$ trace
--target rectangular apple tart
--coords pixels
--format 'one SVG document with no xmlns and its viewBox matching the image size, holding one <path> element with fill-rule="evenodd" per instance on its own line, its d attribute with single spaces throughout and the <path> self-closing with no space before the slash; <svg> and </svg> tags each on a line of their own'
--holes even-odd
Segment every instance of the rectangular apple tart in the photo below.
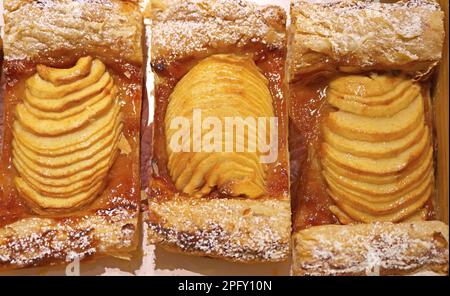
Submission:
<svg viewBox="0 0 450 296">
<path fill-rule="evenodd" d="M 3 141 L 0 166 L 0 268 L 17 268 L 60 263 L 94 256 L 107 255 L 128 258 L 138 243 L 138 224 L 140 200 L 139 161 L 139 135 L 143 69 L 142 35 L 143 23 L 138 2 L 114 0 L 91 1 L 53 0 L 36 1 L 24 0 L 5 0 L 5 27 L 2 87 L 4 107 L 3 122 Z"/>
<path fill-rule="evenodd" d="M 408 274 L 423 271 L 431 271 L 442 274 L 448 273 L 448 226 L 442 222 L 436 221 L 433 122 L 433 112 L 430 88 L 434 67 L 440 62 L 444 36 L 443 13 L 434 1 L 401 1 L 393 3 L 343 0 L 318 2 L 306 1 L 294 1 L 292 5 L 292 63 L 290 69 L 291 88 L 290 119 L 291 173 L 295 181 L 292 187 L 295 204 L 293 246 L 293 275 L 339 275 Z"/>
<path fill-rule="evenodd" d="M 285 260 L 289 256 L 291 226 L 287 142 L 287 116 L 285 72 L 286 50 L 286 15 L 282 8 L 275 6 L 259 6 L 250 2 L 225 0 L 203 1 L 158 1 L 153 3 L 152 24 L 151 64 L 155 75 L 155 112 L 153 136 L 153 152 L 149 186 L 147 190 L 149 208 L 147 220 L 150 242 L 159 244 L 168 250 L 238 262 L 273 262 Z"/>
<path fill-rule="evenodd" d="M 3 100 L 2 95 L 0 90 L 0 148 L 2 144 L 3 134 L 3 123 L 2 119 L 3 111 Z M 2 73 L 3 55 L 3 40 L 0 36 L 0 78 Z M 2 28 L 3 27 L 0 27 L 0 32 Z M 1 186 L 0 189 L 1 191 Z"/>
</svg>

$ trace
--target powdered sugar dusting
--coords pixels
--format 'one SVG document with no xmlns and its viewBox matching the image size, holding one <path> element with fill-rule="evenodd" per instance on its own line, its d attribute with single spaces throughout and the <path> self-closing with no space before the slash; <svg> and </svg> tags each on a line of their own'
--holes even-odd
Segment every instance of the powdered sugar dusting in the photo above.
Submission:
<svg viewBox="0 0 450 296">
<path fill-rule="evenodd" d="M 160 244 L 170 249 L 186 253 L 221 258 L 237 262 L 282 261 L 288 257 L 290 244 L 291 220 L 290 202 L 287 196 L 271 200 L 227 199 L 195 199 L 186 197 L 180 198 L 175 194 L 168 200 L 158 200 L 158 193 L 150 194 L 148 225 L 150 242 Z M 152 27 L 152 65 L 160 71 L 174 61 L 196 60 L 213 53 L 230 51 L 240 53 L 244 47 L 257 44 L 258 48 L 281 49 L 285 48 L 286 12 L 279 6 L 261 6 L 247 1 L 225 0 L 189 0 L 164 2 L 167 6 L 153 10 Z"/>
<path fill-rule="evenodd" d="M 83 1 L 61 0 L 56 1 L 48 0 L 33 1 L 17 0 L 3 0 L 6 11 L 5 20 L 5 28 L 4 51 L 6 60 L 25 59 L 31 59 L 39 55 L 63 49 L 77 51 L 90 49 L 102 52 L 107 48 L 118 56 L 133 62 L 142 62 L 142 46 L 141 37 L 143 28 L 142 17 L 139 9 L 130 9 L 130 2 L 110 0 Z"/>
<path fill-rule="evenodd" d="M 229 0 L 218 0 L 210 1 L 191 0 L 187 1 L 181 1 L 169 6 L 165 9 L 156 11 L 153 17 L 152 38 L 152 60 L 160 59 L 171 60 L 205 52 L 215 48 L 230 46 L 242 47 L 250 42 L 259 42 L 272 47 L 279 47 L 284 46 L 286 17 L 283 9 L 276 6 L 269 6 L 265 7 L 256 5 L 250 2 Z"/>
<path fill-rule="evenodd" d="M 293 20 L 295 32 L 295 44 L 298 48 L 294 54 L 297 72 L 313 66 L 319 61 L 339 68 L 350 67 L 384 70 L 405 70 L 405 72 L 416 72 L 425 73 L 441 59 L 444 35 L 443 14 L 438 4 L 429 0 L 412 0 L 393 3 L 383 3 L 376 1 L 353 1 L 349 0 L 333 1 L 318 1 L 296 0 L 293 7 Z M 315 54 L 315 58 L 310 57 Z"/>
<path fill-rule="evenodd" d="M 4 47 L 6 60 L 42 58 L 48 54 L 53 55 L 57 52 L 69 51 L 76 56 L 81 51 L 93 51 L 101 58 L 107 48 L 111 50 L 105 54 L 116 59 L 118 64 L 121 59 L 138 64 L 142 61 L 141 33 L 143 29 L 142 16 L 138 8 L 137 2 L 109 0 L 65 0 L 51 1 L 5 0 L 5 40 Z M 137 247 L 139 204 L 133 183 L 125 192 L 113 189 L 104 199 L 93 202 L 89 208 L 56 216 L 41 216 L 26 212 L 15 217 L 15 210 L 11 205 L 2 210 L 2 215 L 7 218 L 0 228 L 0 268 L 18 268 L 43 265 L 52 265 L 96 255 L 108 255 L 125 257 Z M 2 203 L 8 205 L 11 196 L 6 196 Z M 7 76 L 13 80 L 23 76 L 20 72 L 17 77 Z M 22 68 L 18 72 L 27 70 Z"/>
<path fill-rule="evenodd" d="M 289 201 L 264 200 L 254 201 L 229 200 L 225 203 L 221 200 L 203 200 L 155 202 L 149 201 L 150 214 L 147 222 L 152 243 L 158 243 L 179 251 L 213 257 L 217 257 L 239 262 L 254 262 L 261 261 L 274 262 L 287 259 L 290 242 L 290 206 Z M 159 221 L 154 217 L 162 217 Z M 277 215 L 273 215 L 276 211 Z"/>
<path fill-rule="evenodd" d="M 27 218 L 6 226 L 0 230 L 0 267 L 11 267 L 18 268 L 65 262 L 70 262 L 76 259 L 82 259 L 97 254 L 125 252 L 135 247 L 137 231 L 137 212 L 124 209 L 117 209 L 110 212 L 99 212 L 95 215 L 88 215 L 80 217 L 57 220 L 44 218 Z"/>
<path fill-rule="evenodd" d="M 448 226 L 440 222 L 415 222 L 400 224 L 377 223 L 369 225 L 339 226 L 332 226 L 316 227 L 299 233 L 294 239 L 296 245 L 294 255 L 296 259 L 296 265 L 293 269 L 295 273 L 314 275 L 337 275 L 360 274 L 373 275 L 386 274 L 390 272 L 401 273 L 410 273 L 426 268 L 444 273 L 448 272 L 448 259 L 449 255 L 448 242 Z"/>
</svg>

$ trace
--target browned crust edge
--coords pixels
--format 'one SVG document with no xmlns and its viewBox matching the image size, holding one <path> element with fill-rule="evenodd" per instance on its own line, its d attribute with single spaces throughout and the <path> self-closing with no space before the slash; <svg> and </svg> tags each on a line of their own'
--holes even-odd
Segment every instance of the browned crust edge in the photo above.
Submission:
<svg viewBox="0 0 450 296">
<path fill-rule="evenodd" d="M 321 72 L 342 72 L 353 73 L 366 71 L 391 70 L 399 70 L 418 78 L 425 76 L 438 64 L 442 56 L 443 43 L 445 34 L 443 21 L 444 15 L 437 3 L 432 0 L 407 0 L 394 3 L 383 3 L 368 1 L 344 0 L 328 0 L 313 3 L 308 0 L 293 0 L 291 4 L 291 15 L 292 23 L 291 28 L 293 52 L 290 74 L 292 80 L 299 79 L 307 74 Z"/>
<path fill-rule="evenodd" d="M 4 46 L 5 60 L 14 60 L 31 59 L 44 55 L 48 52 L 63 50 L 70 51 L 83 51 L 96 52 L 107 56 L 111 56 L 134 63 L 143 63 L 143 44 L 142 39 L 143 23 L 142 14 L 138 4 L 139 0 L 81 0 L 77 1 L 67 0 L 4 0 L 5 33 Z"/>
<path fill-rule="evenodd" d="M 143 64 L 142 42 L 143 26 L 142 15 L 135 0 L 104 0 L 98 1 L 82 0 L 78 1 L 62 0 L 5 0 L 5 36 L 4 45 L 5 60 L 35 59 L 48 52 L 61 50 L 72 51 L 86 50 L 102 54 L 106 47 L 112 49 L 108 54 L 132 63 Z M 127 259 L 138 246 L 140 229 L 139 222 L 139 199 L 136 204 L 123 207 L 119 206 L 91 211 L 82 216 L 51 218 L 37 216 L 24 218 L 0 228 L 0 270 L 61 264 L 93 257 L 110 256 Z M 133 159 L 139 159 L 139 150 L 135 150 Z M 53 30 L 50 34 L 46 29 L 50 24 Z M 61 14 L 67 17 L 61 19 Z"/>
<path fill-rule="evenodd" d="M 197 58 L 206 56 L 218 49 L 239 49 L 251 43 L 257 43 L 264 44 L 270 48 L 276 49 L 285 47 L 286 33 L 286 14 L 283 8 L 273 5 L 263 6 L 247 1 L 223 0 L 196 1 L 192 0 L 183 1 L 175 0 L 162 1 L 154 0 L 151 12 L 152 30 L 152 45 L 151 50 L 152 64 L 157 63 L 161 60 L 168 62 L 193 56 Z"/>
<path fill-rule="evenodd" d="M 0 269 L 13 269 L 46 265 L 53 265 L 71 262 L 75 260 L 80 260 L 95 256 L 115 256 L 124 258 L 137 248 L 139 228 L 138 223 L 138 211 L 130 212 L 125 209 L 113 209 L 111 210 L 99 210 L 94 214 L 73 219 L 63 219 L 59 220 L 47 218 L 25 218 L 0 229 Z"/>
<path fill-rule="evenodd" d="M 248 200 L 244 199 L 215 199 L 179 198 L 175 196 L 173 200 L 165 201 L 153 200 L 150 194 L 148 215 L 146 220 L 149 243 L 158 244 L 170 251 L 199 256 L 204 256 L 222 259 L 233 262 L 248 263 L 275 262 L 285 261 L 290 253 L 291 215 L 290 199 L 288 195 L 273 199 Z M 152 27 L 152 65 L 169 64 L 174 61 L 183 61 L 190 58 L 199 59 L 223 50 L 230 52 L 238 52 L 248 44 L 262 44 L 271 49 L 283 49 L 286 45 L 286 12 L 279 6 L 260 6 L 247 1 L 222 0 L 202 1 L 171 1 L 154 1 L 151 13 Z"/>
<path fill-rule="evenodd" d="M 384 223 L 349 225 L 345 226 L 339 225 L 330 225 L 313 227 L 298 232 L 293 235 L 293 257 L 292 274 L 304 276 L 343 275 L 406 275 L 424 271 L 429 271 L 443 275 L 448 274 L 449 254 L 449 227 L 445 223 L 437 221 L 424 221 L 397 224 Z"/>
<path fill-rule="evenodd" d="M 279 262 L 287 259 L 290 251 L 291 214 L 289 201 L 269 200 L 238 200 L 234 199 L 224 200 L 213 200 L 203 199 L 181 200 L 177 199 L 172 201 L 156 202 L 149 200 L 149 210 L 146 223 L 147 224 L 150 243 L 159 244 L 170 251 L 185 253 L 200 256 L 205 256 L 224 259 L 228 261 L 245 263 L 268 262 Z"/>
</svg>

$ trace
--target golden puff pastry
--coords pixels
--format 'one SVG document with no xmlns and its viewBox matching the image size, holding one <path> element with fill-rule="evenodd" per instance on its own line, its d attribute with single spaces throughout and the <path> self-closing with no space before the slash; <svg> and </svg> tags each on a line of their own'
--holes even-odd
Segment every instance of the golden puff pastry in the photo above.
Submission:
<svg viewBox="0 0 450 296">
<path fill-rule="evenodd" d="M 152 166 L 148 193 L 149 209 L 147 219 L 150 241 L 173 251 L 246 263 L 283 261 L 287 259 L 290 247 L 290 209 L 287 149 L 286 105 L 284 79 L 286 55 L 286 38 L 285 34 L 286 16 L 282 8 L 274 6 L 261 6 L 245 1 L 216 0 L 212 1 L 168 1 L 152 6 L 152 68 L 156 76 L 155 91 L 156 105 L 154 123 Z M 242 152 L 232 149 L 226 152 L 226 146 L 238 146 L 239 140 L 246 143 L 255 129 L 250 127 L 243 135 L 227 140 L 234 133 L 221 130 L 215 135 L 223 139 L 214 149 L 195 151 L 194 146 L 211 133 L 207 128 L 197 134 L 189 133 L 192 128 L 180 131 L 174 122 L 185 117 L 188 126 L 194 126 L 194 114 L 200 111 L 203 119 L 215 120 L 220 126 L 224 126 L 227 118 L 278 118 L 278 125 L 274 125 L 277 132 L 278 154 L 272 161 L 262 163 L 260 150 L 251 151 L 244 148 Z M 261 141 L 270 138 L 267 130 L 255 135 Z M 184 142 L 173 136 L 188 134 Z M 174 149 L 174 143 L 190 149 Z"/>
<path fill-rule="evenodd" d="M 61 0 L 31 1 L 27 0 L 9 0 L 5 3 L 5 52 L 3 88 L 4 116 L 3 123 L 5 127 L 0 166 L 0 268 L 19 268 L 62 263 L 89 257 L 109 255 L 125 258 L 137 247 L 140 198 L 139 169 L 140 133 L 139 129 L 143 73 L 143 56 L 142 47 L 143 21 L 138 3 L 131 1 L 107 0 L 98 2 Z"/>
<path fill-rule="evenodd" d="M 295 50 L 292 55 L 291 74 L 291 79 L 295 80 L 300 77 L 314 73 L 333 73 L 337 72 L 354 73 L 375 70 L 400 70 L 418 77 L 428 74 L 442 57 L 442 46 L 444 38 L 443 23 L 444 15 L 435 1 L 431 0 L 407 1 L 400 1 L 392 3 L 383 3 L 378 1 L 332 0 L 317 2 L 305 0 L 294 0 L 291 7 L 293 36 L 292 43 Z"/>
<path fill-rule="evenodd" d="M 441 222 L 412 222 L 401 224 L 382 223 L 353 225 L 349 226 L 329 225 L 315 227 L 305 230 L 293 235 L 294 253 L 292 270 L 295 275 L 401 275 L 426 271 L 430 271 L 440 274 L 448 274 L 449 246 L 449 233 L 448 226 Z"/>
<path fill-rule="evenodd" d="M 299 178 L 292 184 L 296 193 L 294 222 L 292 271 L 294 275 L 342 275 L 407 274 L 429 270 L 442 274 L 448 273 L 448 226 L 441 222 L 436 222 L 434 147 L 429 75 L 440 61 L 444 34 L 443 13 L 434 1 L 400 1 L 393 3 L 345 0 L 316 2 L 304 0 L 292 2 L 292 41 L 290 117 L 295 128 L 290 128 L 291 148 L 306 155 L 293 154 L 291 161 Z"/>
</svg>

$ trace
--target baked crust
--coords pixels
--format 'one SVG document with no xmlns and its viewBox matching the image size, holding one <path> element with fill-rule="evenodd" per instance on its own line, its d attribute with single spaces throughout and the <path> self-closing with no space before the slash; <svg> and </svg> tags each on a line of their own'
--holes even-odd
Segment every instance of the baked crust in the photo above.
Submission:
<svg viewBox="0 0 450 296">
<path fill-rule="evenodd" d="M 138 211 L 129 211 L 125 209 L 112 209 L 110 210 L 100 210 L 92 214 L 77 218 L 63 218 L 59 219 L 39 218 L 25 218 L 0 229 L 0 269 L 11 268 L 19 268 L 66 263 L 76 260 L 82 260 L 95 255 L 102 256 L 107 255 L 125 259 L 130 258 L 130 251 L 135 250 L 137 246 L 139 229 L 137 224 L 138 218 Z"/>
<path fill-rule="evenodd" d="M 4 48 L 5 58 L 9 60 L 31 59 L 49 52 L 64 49 L 70 51 L 88 51 L 100 53 L 108 53 L 112 56 L 137 63 L 143 63 L 142 34 L 142 18 L 141 13 L 136 7 L 137 0 L 103 0 L 99 1 L 85 0 L 81 1 L 61 0 L 4 0 L 4 6 L 6 11 L 5 18 L 5 33 Z"/>
<path fill-rule="evenodd" d="M 349 225 L 344 226 L 338 225 L 331 225 L 312 227 L 294 234 L 293 239 L 293 259 L 292 274 L 297 275 L 389 275 L 410 274 L 422 271 L 432 271 L 439 274 L 448 274 L 449 246 L 449 230 L 446 224 L 436 221 L 423 221 L 397 224 L 384 223 Z"/>
<path fill-rule="evenodd" d="M 191 1 L 174 1 L 154 3 L 152 13 L 152 67 L 156 75 L 155 94 L 156 107 L 155 114 L 152 164 L 150 185 L 147 191 L 149 198 L 149 208 L 147 220 L 150 242 L 159 244 L 171 251 L 224 259 L 229 261 L 248 263 L 285 261 L 288 257 L 290 248 L 291 214 L 288 187 L 288 174 L 287 147 L 279 148 L 279 166 L 274 170 L 278 180 L 274 185 L 272 193 L 257 199 L 231 198 L 227 196 L 216 196 L 214 192 L 209 196 L 200 198 L 183 194 L 175 190 L 171 180 L 166 171 L 164 161 L 157 159 L 166 154 L 166 150 L 158 147 L 166 141 L 157 142 L 165 137 L 161 123 L 164 119 L 165 109 L 164 105 L 177 82 L 197 61 L 214 54 L 246 54 L 253 56 L 268 52 L 274 56 L 267 55 L 268 63 L 281 65 L 273 76 L 284 77 L 284 70 L 286 46 L 285 30 L 286 16 L 282 8 L 274 6 L 263 7 L 244 1 L 216 0 L 212 1 Z M 284 95 L 284 79 L 271 83 L 280 87 L 273 98 L 283 112 L 277 116 L 286 116 L 286 109 Z M 288 143 L 283 135 L 283 143 Z M 287 135 L 284 129 L 282 134 Z"/>
<path fill-rule="evenodd" d="M 3 138 L 3 95 L 1 91 L 0 92 L 0 147 L 2 146 Z M 0 36 L 0 77 L 2 76 L 2 72 L 3 56 L 3 40 Z M 0 190 L 1 192 L 1 188 L 0 186 Z M 1 26 L 0 28 L 1 30 Z"/>
<path fill-rule="evenodd" d="M 217 51 L 222 51 L 230 47 L 235 51 L 251 43 L 260 43 L 265 44 L 271 48 L 285 48 L 286 15 L 282 8 L 275 6 L 260 6 L 244 1 L 216 0 L 210 1 L 181 1 L 171 0 L 162 2 L 153 0 L 152 18 L 152 62 L 165 61 L 169 62 L 174 60 L 191 56 L 200 57 L 209 55 Z"/>
<path fill-rule="evenodd" d="M 2 86 L 5 106 L 3 155 L 0 170 L 0 269 L 19 268 L 43 265 L 52 265 L 95 256 L 115 256 L 121 258 L 129 258 L 138 245 L 140 198 L 139 169 L 139 129 L 143 71 L 143 56 L 141 43 L 143 30 L 142 19 L 138 4 L 131 1 L 109 0 L 93 1 L 89 0 L 73 1 L 66 0 L 42 1 L 20 0 L 6 0 L 5 5 L 5 56 Z M 75 211 L 40 216 L 33 213 L 32 208 L 19 198 L 10 181 L 16 175 L 9 162 L 11 151 L 12 132 L 11 127 L 14 107 L 17 102 L 17 86 L 35 71 L 36 64 L 50 65 L 64 68 L 86 54 L 104 60 L 121 89 L 121 105 L 127 115 L 123 118 L 125 143 L 119 144 L 121 153 L 110 172 L 115 174 L 109 180 L 102 194 L 88 206 Z M 123 186 L 115 188 L 119 181 Z M 119 170 L 127 170 L 122 175 Z"/>
<path fill-rule="evenodd" d="M 437 3 L 430 0 L 408 1 L 399 1 L 395 3 L 383 3 L 368 1 L 340 0 L 336 1 L 327 0 L 319 3 L 306 0 L 294 0 L 291 7 L 292 23 L 292 45 L 294 49 L 292 53 L 291 79 L 297 79 L 303 76 L 318 72 L 361 72 L 373 70 L 400 70 L 418 77 L 425 75 L 440 61 L 442 54 L 442 47 L 444 38 L 443 21 L 444 15 Z"/>
<path fill-rule="evenodd" d="M 320 130 L 323 119 L 335 110 L 325 102 L 330 80 L 353 73 L 375 73 L 406 74 L 425 81 L 419 82 L 425 97 L 426 124 L 431 127 L 427 78 L 441 58 L 444 33 L 443 14 L 436 2 L 424 0 L 383 3 L 376 1 L 329 0 L 319 1 L 298 0 L 292 3 L 291 52 L 291 120 L 295 127 L 290 135 L 294 149 L 307 154 L 291 158 L 293 163 L 299 167 L 299 178 L 293 187 L 299 193 L 294 221 L 292 274 L 297 275 L 390 275 L 409 274 L 421 271 L 432 271 L 442 274 L 448 274 L 448 226 L 441 222 L 411 222 L 416 219 L 432 220 L 434 203 L 431 198 L 425 206 L 427 212 L 421 216 L 412 217 L 399 224 L 382 223 L 338 225 L 341 217 L 335 217 L 343 212 L 329 210 L 333 208 L 339 209 L 327 190 L 327 186 L 323 179 L 320 157 L 324 157 L 315 147 L 320 147 L 323 135 Z M 306 142 L 306 148 L 296 142 L 296 137 Z M 365 86 L 358 85 L 359 89 L 366 91 Z M 304 133 L 300 137 L 297 129 Z"/>
<path fill-rule="evenodd" d="M 214 199 L 210 200 L 206 199 L 193 200 L 179 199 L 160 202 L 156 202 L 149 199 L 149 206 L 150 210 L 147 221 L 151 243 L 160 244 L 172 251 L 225 259 L 230 261 L 247 263 L 266 262 L 276 262 L 286 260 L 289 244 L 291 228 L 290 219 L 290 202 L 285 200 L 240 200 L 232 199 L 226 200 Z"/>
</svg>

